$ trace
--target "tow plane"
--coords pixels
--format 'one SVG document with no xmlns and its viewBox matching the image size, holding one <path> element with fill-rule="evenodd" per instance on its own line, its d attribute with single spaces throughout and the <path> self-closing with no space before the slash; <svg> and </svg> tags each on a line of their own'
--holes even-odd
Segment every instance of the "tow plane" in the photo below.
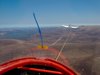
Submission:
<svg viewBox="0 0 100 75">
<path fill-rule="evenodd" d="M 69 25 L 61 25 L 66 28 L 70 28 L 77 29 L 79 27 L 77 26 L 72 26 L 71 24 Z"/>
</svg>

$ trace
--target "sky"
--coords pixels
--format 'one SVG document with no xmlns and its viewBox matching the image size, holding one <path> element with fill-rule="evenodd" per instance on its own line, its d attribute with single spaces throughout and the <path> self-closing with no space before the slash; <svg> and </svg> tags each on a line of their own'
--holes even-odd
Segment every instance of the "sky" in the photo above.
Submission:
<svg viewBox="0 0 100 75">
<path fill-rule="evenodd" d="M 8 27 L 12 26 L 16 27 L 17 26 L 34 26 L 35 24 L 35 22 L 33 16 L 33 12 L 35 12 L 36 16 L 36 17 L 38 21 L 41 26 L 55 26 L 65 24 L 73 24 L 86 25 L 84 24 L 89 25 L 99 25 L 100 23 L 100 0 L 0 0 L 0 27 L 5 27 L 9 26 Z"/>
</svg>

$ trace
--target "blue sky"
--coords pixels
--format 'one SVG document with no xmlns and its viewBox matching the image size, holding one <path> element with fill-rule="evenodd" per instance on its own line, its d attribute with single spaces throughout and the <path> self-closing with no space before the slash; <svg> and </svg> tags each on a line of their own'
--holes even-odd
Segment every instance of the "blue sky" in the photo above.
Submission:
<svg viewBox="0 0 100 75">
<path fill-rule="evenodd" d="M 71 24 L 85 24 L 90 25 L 88 24 L 93 24 L 95 25 L 100 24 L 100 0 L 0 0 L 0 27 L 9 26 L 28 26 L 33 25 L 35 24 L 34 19 L 32 14 L 33 12 L 34 11 L 36 15 L 37 19 L 41 25 L 41 26 L 45 25 L 46 26 L 54 25 Z"/>
</svg>

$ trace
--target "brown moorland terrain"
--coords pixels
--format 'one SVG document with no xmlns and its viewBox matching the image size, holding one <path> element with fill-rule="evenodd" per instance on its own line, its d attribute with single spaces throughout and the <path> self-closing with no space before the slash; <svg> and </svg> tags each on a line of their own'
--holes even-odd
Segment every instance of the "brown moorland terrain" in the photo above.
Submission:
<svg viewBox="0 0 100 75">
<path fill-rule="evenodd" d="M 42 29 L 44 40 L 44 44 L 49 46 L 49 48 L 53 48 L 57 50 L 58 53 L 61 48 L 66 39 L 67 39 L 66 45 L 63 50 L 62 55 L 63 53 L 64 58 L 61 57 L 57 60 L 60 62 L 70 66 L 71 67 L 80 74 L 83 75 L 100 75 L 100 49 L 99 51 L 100 47 L 100 26 L 82 26 L 76 29 L 66 29 L 62 27 L 48 28 L 44 28 Z M 39 35 L 36 33 L 34 33 L 34 30 L 30 28 L 31 29 L 16 29 L 0 30 L 0 64 L 17 58 L 29 56 L 35 57 L 33 56 L 39 57 L 43 56 L 44 57 L 50 57 L 54 59 L 57 55 L 57 53 L 54 53 L 50 51 L 45 51 L 37 50 L 39 51 L 34 51 L 31 49 L 35 47 L 39 44 Z M 67 63 L 63 62 L 64 60 L 68 61 Z"/>
</svg>

